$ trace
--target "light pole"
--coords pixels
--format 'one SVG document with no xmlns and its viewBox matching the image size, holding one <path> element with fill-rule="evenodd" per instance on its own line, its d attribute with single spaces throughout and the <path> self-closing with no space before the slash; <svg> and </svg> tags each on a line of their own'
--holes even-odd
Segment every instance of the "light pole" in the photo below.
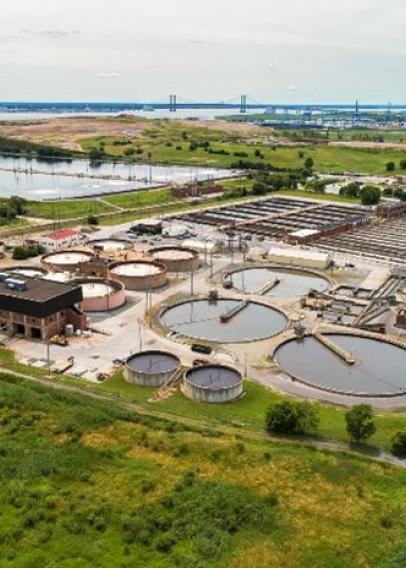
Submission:
<svg viewBox="0 0 406 568">
<path fill-rule="evenodd" d="M 138 325 L 139 343 L 139 351 L 141 352 L 143 347 L 142 342 L 142 323 L 141 318 L 138 318 Z"/>
<path fill-rule="evenodd" d="M 194 294 L 194 272 L 192 269 L 191 273 L 190 292 L 192 297 Z"/>
</svg>

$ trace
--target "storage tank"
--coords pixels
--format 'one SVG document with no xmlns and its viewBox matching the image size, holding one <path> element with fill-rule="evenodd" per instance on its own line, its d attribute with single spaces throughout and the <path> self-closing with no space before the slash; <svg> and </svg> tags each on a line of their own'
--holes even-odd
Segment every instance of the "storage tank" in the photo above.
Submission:
<svg viewBox="0 0 406 568">
<path fill-rule="evenodd" d="M 118 280 L 129 290 L 141 291 L 155 289 L 164 286 L 167 282 L 167 272 L 165 266 L 159 263 L 155 262 L 140 260 L 128 261 L 116 262 L 110 265 L 109 273 L 112 278 Z"/>
<path fill-rule="evenodd" d="M 164 247 L 155 247 L 149 250 L 149 252 L 155 260 L 163 264 L 167 268 L 168 272 L 191 272 L 197 270 L 200 265 L 200 258 L 197 251 L 189 248 L 168 246 Z"/>
<path fill-rule="evenodd" d="M 81 278 L 72 280 L 73 283 L 81 285 L 83 292 L 83 311 L 88 312 L 97 312 L 110 311 L 118 308 L 124 305 L 126 301 L 124 284 L 116 280 L 97 278 Z"/>
<path fill-rule="evenodd" d="M 212 403 L 224 403 L 233 401 L 240 397 L 243 392 L 243 383 L 241 374 L 234 368 L 228 366 L 212 364 L 214 365 L 205 365 L 193 368 L 186 372 L 182 388 L 183 392 L 187 397 L 198 401 Z"/>
<path fill-rule="evenodd" d="M 180 360 L 173 354 L 157 350 L 149 350 L 134 354 L 127 359 L 124 371 L 124 377 L 128 382 L 143 386 L 158 387 L 166 383 L 172 375 L 180 366 Z"/>
<path fill-rule="evenodd" d="M 73 272 L 78 270 L 81 263 L 89 261 L 93 257 L 93 253 L 77 250 L 68 250 L 47 254 L 42 257 L 41 261 L 46 268 L 58 272 L 68 271 L 69 272 Z"/>
</svg>

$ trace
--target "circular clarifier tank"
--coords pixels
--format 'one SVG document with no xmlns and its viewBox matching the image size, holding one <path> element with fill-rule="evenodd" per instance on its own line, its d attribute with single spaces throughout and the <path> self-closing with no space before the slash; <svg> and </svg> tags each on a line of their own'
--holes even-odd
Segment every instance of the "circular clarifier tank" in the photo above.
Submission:
<svg viewBox="0 0 406 568">
<path fill-rule="evenodd" d="M 279 298 L 293 298 L 306 296 L 311 289 L 321 292 L 325 292 L 329 288 L 330 284 L 328 280 L 316 274 L 306 271 L 261 267 L 259 268 L 251 268 L 229 273 L 225 278 L 230 278 L 234 288 L 249 294 L 259 294 Z"/>
<path fill-rule="evenodd" d="M 187 397 L 203 402 L 218 403 L 230 402 L 240 397 L 243 392 L 243 387 L 242 376 L 237 370 L 227 366 L 217 365 L 205 365 L 191 369 L 186 373 L 182 390 Z"/>
<path fill-rule="evenodd" d="M 116 262 L 110 266 L 110 275 L 124 284 L 127 289 L 140 291 L 158 288 L 165 285 L 167 281 L 166 267 L 159 263 L 147 261 L 126 261 L 124 262 Z"/>
<path fill-rule="evenodd" d="M 167 268 L 168 272 L 191 272 L 198 269 L 200 264 L 199 254 L 194 250 L 181 247 L 175 247 L 167 246 L 165 247 L 157 247 L 149 250 L 149 252 L 155 260 L 163 264 Z"/>
<path fill-rule="evenodd" d="M 180 365 L 180 360 L 173 354 L 157 350 L 150 350 L 137 353 L 127 359 L 124 374 L 127 381 L 133 383 L 143 386 L 157 387 L 163 385 L 172 375 L 176 371 Z"/>
<path fill-rule="evenodd" d="M 42 257 L 42 261 L 44 265 L 51 268 L 56 271 L 73 271 L 79 268 L 79 264 L 89 261 L 93 257 L 92 253 L 84 251 L 61 251 L 46 255 Z"/>
<path fill-rule="evenodd" d="M 320 389 L 337 393 L 371 397 L 388 396 L 398 396 L 406 394 L 406 349 L 387 341 L 349 334 L 328 334 L 326 339 L 334 344 L 343 352 L 353 359 L 353 364 L 348 363 L 331 349 L 327 347 L 311 335 L 300 340 L 291 340 L 281 345 L 275 352 L 275 358 L 282 369 L 288 374 L 298 380 Z"/>
<path fill-rule="evenodd" d="M 118 308 L 124 305 L 126 301 L 125 292 L 125 288 L 123 284 L 117 281 L 105 279 L 91 278 L 85 279 L 76 279 L 71 282 L 81 285 L 83 293 L 83 310 L 86 312 L 97 312 L 110 311 Z"/>
<path fill-rule="evenodd" d="M 161 315 L 161 321 L 165 326 L 173 331 L 192 338 L 224 343 L 237 343 L 263 339 L 271 337 L 283 331 L 287 325 L 287 319 L 282 313 L 274 308 L 255 302 L 230 299 L 221 299 L 215 302 L 211 302 L 207 300 L 193 300 L 181 303 L 166 309 Z"/>
</svg>

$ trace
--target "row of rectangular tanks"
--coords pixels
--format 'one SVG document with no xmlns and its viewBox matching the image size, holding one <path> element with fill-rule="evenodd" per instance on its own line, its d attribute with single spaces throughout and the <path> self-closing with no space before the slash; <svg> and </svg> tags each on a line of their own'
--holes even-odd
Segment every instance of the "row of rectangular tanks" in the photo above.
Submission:
<svg viewBox="0 0 406 568">
<path fill-rule="evenodd" d="M 185 372 L 182 387 L 183 393 L 189 398 L 200 402 L 217 403 L 224 403 L 234 401 L 243 395 L 243 382 L 241 374 L 234 368 L 222 365 L 209 364 L 191 368 Z M 157 350 L 150 350 L 137 353 L 128 358 L 125 365 L 124 376 L 127 382 L 141 386 L 160 387 L 168 383 L 181 366 L 179 358 L 173 354 Z"/>
</svg>

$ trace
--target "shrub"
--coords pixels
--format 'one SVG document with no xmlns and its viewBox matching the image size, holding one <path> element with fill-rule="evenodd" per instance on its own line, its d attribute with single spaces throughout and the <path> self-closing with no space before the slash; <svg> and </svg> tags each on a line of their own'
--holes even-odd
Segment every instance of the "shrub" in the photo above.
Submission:
<svg viewBox="0 0 406 568">
<path fill-rule="evenodd" d="M 300 402 L 285 400 L 270 407 L 266 416 L 266 428 L 268 432 L 272 433 L 292 435 L 306 434 L 317 430 L 319 420 L 317 407 L 307 402 Z"/>
<path fill-rule="evenodd" d="M 364 186 L 362 190 L 361 191 L 361 203 L 364 205 L 375 205 L 379 203 L 381 196 L 381 192 L 379 188 L 374 186 Z"/>
<path fill-rule="evenodd" d="M 392 453 L 396 456 L 400 458 L 406 458 L 406 431 L 402 431 L 396 433 L 392 440 Z"/>
<path fill-rule="evenodd" d="M 368 439 L 375 433 L 376 429 L 372 406 L 365 404 L 354 405 L 345 415 L 346 428 L 351 440 L 357 443 L 364 442 Z"/>
<path fill-rule="evenodd" d="M 307 157 L 304 163 L 304 165 L 307 170 L 311 170 L 313 167 L 314 166 L 314 162 L 312 158 L 311 157 Z"/>
<path fill-rule="evenodd" d="M 386 169 L 389 173 L 390 172 L 394 171 L 396 167 L 394 162 L 393 161 L 389 161 L 391 162 L 386 163 Z"/>
<path fill-rule="evenodd" d="M 89 215 L 87 219 L 87 223 L 90 225 L 96 226 L 94 225 L 99 225 L 99 221 L 97 217 L 93 215 Z"/>
</svg>

